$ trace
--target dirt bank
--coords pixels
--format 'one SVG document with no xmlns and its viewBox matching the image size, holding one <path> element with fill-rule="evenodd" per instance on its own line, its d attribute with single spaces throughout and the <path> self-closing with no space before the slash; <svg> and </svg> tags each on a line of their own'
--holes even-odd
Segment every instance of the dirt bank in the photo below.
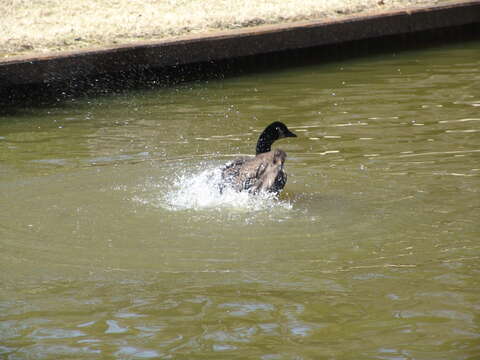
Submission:
<svg viewBox="0 0 480 360">
<path fill-rule="evenodd" d="M 5 0 L 0 2 L 0 12 L 2 16 L 0 23 L 0 58 L 6 58 L 11 56 L 79 49 L 95 46 L 106 46 L 148 40 L 159 40 L 192 33 L 206 33 L 217 30 L 234 29 L 263 24 L 271 24 L 313 19 L 338 18 L 347 15 L 388 10 L 420 5 L 443 3 L 448 1 L 436 0 L 241 0 L 145 0 L 141 1 L 121 0 L 97 0 L 85 1 L 63 0 L 38 0 L 34 2 L 26 0 Z"/>
</svg>

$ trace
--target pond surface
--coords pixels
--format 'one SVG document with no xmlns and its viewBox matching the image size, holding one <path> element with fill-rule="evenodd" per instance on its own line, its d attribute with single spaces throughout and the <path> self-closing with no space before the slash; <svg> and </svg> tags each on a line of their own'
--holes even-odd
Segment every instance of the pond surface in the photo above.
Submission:
<svg viewBox="0 0 480 360">
<path fill-rule="evenodd" d="M 221 80 L 186 84 L 177 87 L 82 99 L 47 107 L 26 109 L 0 119 L 0 357 L 6 359 L 370 359 L 478 359 L 480 349 L 480 42 L 461 44 L 288 69 Z M 273 120 L 284 121 L 299 137 L 279 141 L 274 146 L 287 151 L 288 184 L 279 199 L 238 194 L 217 194 L 211 180 L 219 166 L 239 155 L 252 154 L 260 131 Z"/>
</svg>

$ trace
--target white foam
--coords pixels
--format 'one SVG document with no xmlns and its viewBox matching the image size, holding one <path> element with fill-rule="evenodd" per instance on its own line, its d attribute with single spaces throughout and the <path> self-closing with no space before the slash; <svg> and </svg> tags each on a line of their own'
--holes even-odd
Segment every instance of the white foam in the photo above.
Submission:
<svg viewBox="0 0 480 360">
<path fill-rule="evenodd" d="M 276 208 L 291 209 L 292 205 L 290 202 L 278 199 L 274 194 L 266 193 L 261 193 L 257 195 L 253 195 L 246 192 L 237 192 L 226 187 L 221 193 L 218 186 L 221 182 L 221 171 L 219 167 L 211 168 L 192 172 L 184 171 L 179 171 L 171 181 L 171 185 L 167 186 L 165 194 L 163 195 L 159 205 L 164 208 L 171 211 L 187 210 L 230 209 L 237 211 L 258 211 Z"/>
</svg>

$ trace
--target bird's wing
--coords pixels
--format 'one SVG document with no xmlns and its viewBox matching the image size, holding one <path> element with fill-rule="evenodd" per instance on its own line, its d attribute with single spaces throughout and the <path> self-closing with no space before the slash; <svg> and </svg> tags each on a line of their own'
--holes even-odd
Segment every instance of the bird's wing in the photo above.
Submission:
<svg viewBox="0 0 480 360">
<path fill-rule="evenodd" d="M 222 171 L 222 180 L 231 187 L 237 191 L 247 190 L 253 193 L 261 191 L 277 191 L 282 189 L 284 185 L 276 186 L 279 179 L 286 179 L 282 169 L 283 161 L 275 160 L 273 152 L 259 154 L 252 158 L 245 158 L 237 159 L 226 165 Z"/>
<path fill-rule="evenodd" d="M 243 188 L 252 192 L 257 192 L 261 190 L 269 190 L 273 185 L 278 174 L 282 166 L 274 164 L 273 153 L 265 153 L 256 156 L 255 158 L 250 159 L 244 163 L 240 171 L 241 179 L 244 185 Z"/>
<path fill-rule="evenodd" d="M 257 177 L 255 182 L 250 191 L 255 193 L 261 191 L 272 191 L 274 192 L 280 190 L 283 186 L 278 189 L 276 185 L 279 178 L 284 179 L 284 173 L 282 170 L 281 165 L 277 164 L 269 163 L 265 168 L 263 172 Z"/>
<path fill-rule="evenodd" d="M 228 163 L 223 167 L 222 172 L 222 179 L 223 183 L 227 184 L 232 187 L 238 191 L 241 191 L 243 188 L 241 180 L 241 170 L 244 164 L 250 158 L 238 158 Z"/>
</svg>

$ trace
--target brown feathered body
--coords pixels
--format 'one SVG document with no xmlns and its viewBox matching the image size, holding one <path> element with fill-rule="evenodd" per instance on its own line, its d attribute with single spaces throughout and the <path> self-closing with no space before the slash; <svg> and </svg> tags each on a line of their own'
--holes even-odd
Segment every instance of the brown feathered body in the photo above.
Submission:
<svg viewBox="0 0 480 360">
<path fill-rule="evenodd" d="M 220 185 L 220 192 L 227 186 L 237 191 L 247 191 L 254 194 L 261 192 L 266 192 L 277 193 L 283 189 L 287 180 L 287 176 L 283 168 L 286 157 L 286 153 L 281 149 L 272 150 L 271 147 L 274 142 L 280 139 L 290 137 L 297 137 L 282 122 L 276 121 L 267 126 L 259 136 L 256 147 L 256 156 L 248 158 L 239 158 L 225 165 L 222 170 L 222 181 Z"/>
<path fill-rule="evenodd" d="M 286 154 L 283 150 L 278 149 L 263 153 L 250 158 L 240 158 L 233 161 L 225 166 L 222 171 L 222 180 L 225 185 L 230 187 L 237 191 L 247 191 L 254 194 L 261 192 L 267 192 L 278 193 L 285 185 L 287 180 L 287 176 L 283 169 L 283 166 L 286 158 Z"/>
</svg>

